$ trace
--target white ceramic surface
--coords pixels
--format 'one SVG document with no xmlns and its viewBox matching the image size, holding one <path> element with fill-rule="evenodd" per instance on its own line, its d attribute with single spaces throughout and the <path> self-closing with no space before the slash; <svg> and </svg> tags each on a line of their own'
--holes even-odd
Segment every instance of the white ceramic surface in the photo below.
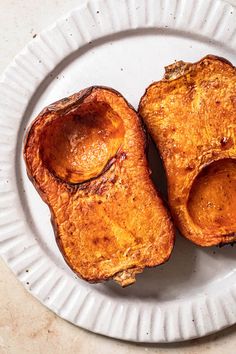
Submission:
<svg viewBox="0 0 236 354">
<path fill-rule="evenodd" d="M 91 85 L 102 85 L 111 86 L 118 90 L 136 107 L 141 96 L 150 82 L 161 78 L 164 66 L 176 60 L 196 61 L 208 53 L 224 56 L 235 64 L 236 32 L 236 10 L 228 4 L 221 1 L 199 0 L 166 1 L 154 0 L 100 0 L 92 1 L 75 10 L 40 35 L 21 52 L 3 74 L 0 85 L 0 254 L 30 292 L 60 316 L 78 325 L 96 332 L 127 340 L 153 342 L 179 341 L 211 333 L 236 322 L 235 249 L 230 247 L 202 249 L 179 237 L 172 256 L 168 263 L 155 269 L 149 269 L 137 277 L 137 283 L 131 287 L 124 289 L 113 283 L 90 285 L 77 278 L 66 265 L 56 245 L 51 227 L 48 207 L 44 205 L 26 176 L 22 155 L 22 144 L 25 128 L 43 107 L 56 100 Z"/>
</svg>

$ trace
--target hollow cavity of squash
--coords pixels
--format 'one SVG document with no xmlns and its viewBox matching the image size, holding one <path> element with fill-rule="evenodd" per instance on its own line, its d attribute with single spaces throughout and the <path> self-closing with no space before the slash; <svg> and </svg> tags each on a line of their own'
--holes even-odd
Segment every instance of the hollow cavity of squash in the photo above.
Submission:
<svg viewBox="0 0 236 354">
<path fill-rule="evenodd" d="M 188 211 L 194 223 L 206 230 L 216 230 L 223 227 L 229 232 L 236 232 L 236 160 L 230 159 L 222 159 L 212 163 L 204 168 L 203 169 L 196 178 L 190 191 L 188 202 Z"/>
<path fill-rule="evenodd" d="M 116 154 L 123 141 L 124 133 L 124 128 L 123 121 L 115 111 L 107 104 L 97 102 L 95 103 L 83 104 L 74 112 L 66 115 L 62 115 L 59 119 L 52 121 L 44 132 L 41 138 L 43 141 L 41 154 L 45 165 L 54 175 L 66 182 L 73 183 L 81 183 L 96 177 L 102 173 L 111 160 Z"/>
</svg>

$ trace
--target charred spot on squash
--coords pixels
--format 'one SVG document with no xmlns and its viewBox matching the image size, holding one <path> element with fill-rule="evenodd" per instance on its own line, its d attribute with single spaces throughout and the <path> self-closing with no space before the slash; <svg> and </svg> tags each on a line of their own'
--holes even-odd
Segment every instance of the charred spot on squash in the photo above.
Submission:
<svg viewBox="0 0 236 354">
<path fill-rule="evenodd" d="M 119 115 L 107 104 L 102 102 L 90 102 L 89 104 L 83 103 L 72 113 L 60 116 L 50 122 L 41 135 L 41 153 L 42 161 L 51 173 L 65 182 L 75 184 L 84 182 L 96 177 L 102 173 L 116 154 L 122 144 L 124 136 L 124 127 L 123 122 Z"/>
<path fill-rule="evenodd" d="M 217 228 L 222 228 L 227 229 L 227 232 L 232 232 L 236 231 L 236 160 L 232 159 L 222 159 L 212 163 L 204 168 L 195 179 L 189 194 L 188 203 L 188 211 L 194 223 L 203 229 L 208 230 L 217 230 Z"/>
<path fill-rule="evenodd" d="M 234 144 L 232 137 L 224 137 L 226 136 L 222 137 L 220 141 L 221 147 L 223 149 L 230 149 Z"/>
</svg>

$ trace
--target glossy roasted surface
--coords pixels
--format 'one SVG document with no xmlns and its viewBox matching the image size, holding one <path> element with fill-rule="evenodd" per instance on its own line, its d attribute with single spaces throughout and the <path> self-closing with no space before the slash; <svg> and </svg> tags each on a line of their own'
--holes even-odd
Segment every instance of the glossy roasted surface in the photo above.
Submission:
<svg viewBox="0 0 236 354">
<path fill-rule="evenodd" d="M 43 134 L 42 153 L 42 158 L 50 171 L 57 176 L 67 182 L 72 183 L 81 183 L 98 176 L 106 167 L 110 161 L 116 154 L 123 141 L 124 135 L 124 127 L 122 119 L 107 104 L 93 102 L 81 105 L 73 114 L 67 114 L 66 118 L 62 115 L 48 124 Z"/>
<path fill-rule="evenodd" d="M 150 179 L 148 166 L 145 154 L 145 136 L 138 116 L 121 95 L 111 89 L 94 87 L 57 102 L 46 108 L 36 119 L 30 127 L 25 143 L 24 153 L 28 174 L 40 195 L 50 208 L 57 241 L 63 255 L 70 267 L 85 280 L 95 282 L 113 278 L 123 286 L 129 285 L 135 281 L 135 274 L 140 272 L 146 267 L 151 267 L 165 262 L 169 257 L 173 247 L 173 228 L 168 214 Z"/>
<path fill-rule="evenodd" d="M 236 69 L 225 59 L 209 55 L 195 64 L 178 62 L 166 68 L 166 74 L 163 80 L 155 83 L 150 86 L 141 100 L 139 110 L 147 125 L 160 151 L 167 174 L 169 203 L 176 223 L 183 235 L 200 245 L 207 246 L 236 241 L 236 164 Z"/>
</svg>

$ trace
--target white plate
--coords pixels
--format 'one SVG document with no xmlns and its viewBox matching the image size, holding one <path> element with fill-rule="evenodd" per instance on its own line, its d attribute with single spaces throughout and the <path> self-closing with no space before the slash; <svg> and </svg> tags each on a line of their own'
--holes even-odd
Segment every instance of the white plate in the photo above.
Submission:
<svg viewBox="0 0 236 354">
<path fill-rule="evenodd" d="M 90 1 L 87 5 L 73 11 L 35 39 L 21 52 L 9 66 L 1 78 L 0 93 L 0 254 L 28 290 L 43 303 L 60 316 L 80 326 L 95 332 L 126 340 L 152 342 L 167 342 L 184 340 L 205 335 L 223 328 L 236 322 L 236 276 L 235 249 L 229 247 L 204 249 L 196 246 L 178 236 L 170 262 L 155 269 L 150 269 L 138 276 L 136 285 L 123 289 L 111 281 L 105 284 L 90 285 L 76 277 L 65 263 L 56 245 L 50 221 L 49 211 L 27 178 L 22 157 L 22 144 L 25 128 L 43 107 L 56 100 L 91 85 L 104 85 L 113 87 L 118 90 L 136 107 L 146 87 L 153 81 L 161 78 L 164 66 L 177 60 L 196 61 L 209 53 L 225 57 L 235 64 L 236 44 L 236 11 L 231 5 L 220 1 L 198 0 L 148 0 L 102 0 Z"/>
</svg>

